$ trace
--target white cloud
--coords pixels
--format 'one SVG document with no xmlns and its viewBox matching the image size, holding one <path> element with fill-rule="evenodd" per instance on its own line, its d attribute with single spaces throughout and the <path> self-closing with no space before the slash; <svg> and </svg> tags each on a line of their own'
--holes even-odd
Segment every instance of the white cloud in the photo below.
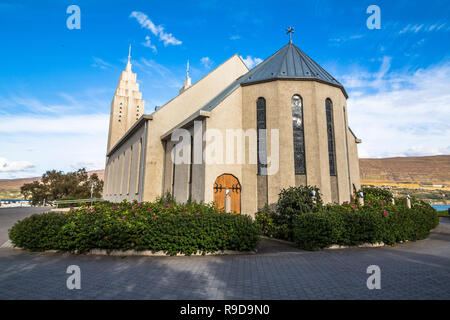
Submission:
<svg viewBox="0 0 450 320">
<path fill-rule="evenodd" d="M 141 12 L 137 11 L 133 11 L 130 15 L 131 18 L 135 18 L 142 27 L 149 30 L 156 36 L 158 36 L 161 41 L 163 41 L 165 47 L 170 44 L 173 45 L 180 45 L 183 43 L 174 37 L 171 33 L 167 33 L 161 25 L 156 26 L 148 17 L 147 15 Z"/>
<path fill-rule="evenodd" d="M 31 133 L 35 134 L 48 133 L 79 134 L 97 134 L 107 132 L 108 128 L 109 114 L 87 114 L 85 115 L 70 115 L 57 117 L 47 116 L 31 116 L 25 115 L 13 116 L 9 115 L 1 118 L 2 123 L 0 127 L 0 133 L 10 134 L 13 133 Z"/>
<path fill-rule="evenodd" d="M 336 38 L 332 38 L 328 40 L 333 43 L 335 45 L 339 45 L 343 43 L 347 42 L 351 40 L 355 40 L 358 39 L 363 38 L 363 35 L 359 34 L 354 35 L 346 36 Z"/>
<path fill-rule="evenodd" d="M 200 58 L 202 59 L 200 60 L 202 64 L 206 69 L 210 69 L 213 63 L 213 61 L 208 57 L 202 57 L 204 58 Z"/>
<path fill-rule="evenodd" d="M 349 124 L 358 137 L 364 141 L 359 148 L 360 157 L 381 157 L 450 154 L 450 125 L 448 121 L 450 117 L 450 63 L 439 64 L 412 72 L 407 71 L 399 72 L 389 72 L 390 66 L 390 58 L 385 57 L 378 72 L 370 73 L 363 70 L 356 70 L 351 74 L 344 77 L 344 85 L 349 92 L 348 107 Z M 352 95 L 353 91 L 357 91 L 358 95 Z"/>
<path fill-rule="evenodd" d="M 44 103 L 37 99 L 33 97 L 13 95 L 6 98 L 0 97 L 1 109 L 2 107 L 7 114 L 10 110 L 14 113 L 18 111 L 18 107 L 21 111 L 28 110 L 34 113 L 46 113 L 44 114 L 53 113 L 58 113 L 67 112 L 74 109 L 74 105 L 60 104 L 56 104 Z"/>
<path fill-rule="evenodd" d="M 105 167 L 105 161 L 103 158 L 102 160 L 98 159 L 100 160 L 90 161 L 79 161 L 70 165 L 71 170 L 74 171 L 78 170 L 79 169 L 84 168 L 88 171 L 93 170 L 97 170 Z"/>
<path fill-rule="evenodd" d="M 57 93 L 58 96 L 63 98 L 66 101 L 55 103 L 44 102 L 32 96 L 20 94 L 12 94 L 6 97 L 0 97 L 0 113 L 7 115 L 16 115 L 20 113 L 30 113 L 36 115 L 41 115 L 56 114 L 58 117 L 60 114 L 77 113 L 84 113 L 94 109 L 97 110 L 109 104 L 109 101 L 103 99 L 104 94 L 112 91 L 98 88 L 84 91 L 79 95 L 82 96 L 81 100 L 74 97 L 66 93 Z M 55 97 L 50 98 L 55 99 Z"/>
<path fill-rule="evenodd" d="M 103 168 L 106 150 L 109 114 L 87 114 L 81 115 L 54 117 L 50 115 L 44 117 L 19 115 L 1 118 L 0 131 L 0 155 L 8 159 L 24 159 L 28 161 L 18 163 L 28 170 L 18 171 L 11 171 L 0 170 L 0 178 L 38 177 L 42 175 L 45 171 L 54 169 L 66 172 L 85 167 L 90 170 Z M 33 167 L 28 165 L 33 162 Z M 16 165 L 16 169 L 21 168 Z"/>
<path fill-rule="evenodd" d="M 253 58 L 252 56 L 248 56 L 245 58 L 244 58 L 241 56 L 240 55 L 241 58 L 249 69 L 251 69 L 263 61 L 261 58 Z"/>
<path fill-rule="evenodd" d="M 155 54 L 157 51 L 156 47 L 152 44 L 149 36 L 146 36 L 145 39 L 146 41 L 141 44 L 144 46 L 152 49 Z"/>
<path fill-rule="evenodd" d="M 230 38 L 230 40 L 237 40 L 241 39 L 241 36 L 237 35 L 232 35 Z"/>
<path fill-rule="evenodd" d="M 94 63 L 90 65 L 93 67 L 99 68 L 104 70 L 108 69 L 112 67 L 112 65 L 105 61 L 100 58 L 96 57 L 93 57 Z"/>
<path fill-rule="evenodd" d="M 444 23 L 438 22 L 430 25 L 420 24 L 409 24 L 399 31 L 399 34 L 410 33 L 427 32 L 446 31 L 450 31 L 450 28 L 445 28 L 446 24 L 447 23 Z"/>
<path fill-rule="evenodd" d="M 35 167 L 31 162 L 27 161 L 10 161 L 5 158 L 1 157 L 0 158 L 0 173 L 14 173 L 28 171 L 34 168 Z"/>
<path fill-rule="evenodd" d="M 134 65 L 138 68 L 143 72 L 152 76 L 152 85 L 162 87 L 179 88 L 184 84 L 179 80 L 184 78 L 182 76 L 178 77 L 169 69 L 162 65 L 158 63 L 155 60 L 142 58 L 138 61 L 134 61 Z"/>
</svg>

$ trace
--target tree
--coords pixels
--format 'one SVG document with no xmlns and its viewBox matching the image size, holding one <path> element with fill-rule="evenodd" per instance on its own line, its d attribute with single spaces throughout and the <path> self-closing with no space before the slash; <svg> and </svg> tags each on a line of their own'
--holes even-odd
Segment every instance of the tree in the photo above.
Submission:
<svg viewBox="0 0 450 320">
<path fill-rule="evenodd" d="M 89 175 L 84 167 L 74 172 L 64 173 L 61 171 L 51 170 L 43 174 L 41 181 L 34 181 L 31 183 L 24 184 L 21 188 L 21 192 L 25 198 L 31 200 L 32 204 L 35 205 L 44 201 L 52 201 L 66 198 L 81 199 L 90 198 L 91 194 L 91 185 L 94 185 L 92 197 L 101 197 L 103 186 L 103 180 L 100 180 L 97 174 Z"/>
</svg>

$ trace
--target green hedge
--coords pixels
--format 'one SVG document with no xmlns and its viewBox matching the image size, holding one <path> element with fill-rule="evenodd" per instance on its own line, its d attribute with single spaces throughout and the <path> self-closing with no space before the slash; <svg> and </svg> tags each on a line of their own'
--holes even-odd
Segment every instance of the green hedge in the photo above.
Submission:
<svg viewBox="0 0 450 320">
<path fill-rule="evenodd" d="M 391 202 L 393 196 L 391 191 L 384 189 L 373 187 L 365 187 L 361 190 L 363 193 L 364 200 L 367 204 L 368 203 L 374 202 L 372 203 L 383 201 L 387 202 Z"/>
<path fill-rule="evenodd" d="M 297 217 L 294 226 L 294 240 L 299 247 L 308 250 L 315 250 L 328 247 L 334 244 L 351 246 L 367 243 L 378 243 L 393 244 L 407 240 L 412 241 L 423 239 L 429 236 L 430 230 L 435 228 L 439 223 L 438 215 L 432 207 L 424 203 L 417 203 L 410 209 L 403 205 L 390 205 L 385 201 L 373 205 L 359 206 L 354 204 L 334 205 L 325 206 L 322 212 L 305 214 Z"/>
<path fill-rule="evenodd" d="M 35 214 L 21 221 L 17 222 L 9 232 L 9 237 L 14 245 L 31 250 L 36 251 L 55 249 L 55 244 L 59 243 L 61 230 L 64 225 L 68 222 L 68 216 L 63 214 L 53 212 L 51 213 Z"/>
<path fill-rule="evenodd" d="M 182 205 L 171 202 L 139 203 L 135 202 L 118 204 L 103 203 L 77 210 L 72 210 L 66 214 L 50 213 L 34 215 L 16 223 L 9 233 L 10 238 L 15 246 L 37 251 L 50 249 L 85 252 L 91 249 L 124 250 L 132 249 L 140 251 L 144 250 L 163 251 L 171 255 L 182 253 L 189 255 L 199 251 L 203 253 L 224 250 L 250 251 L 255 249 L 259 240 L 259 227 L 248 216 L 242 215 L 219 213 L 210 205 L 190 203 Z"/>
<path fill-rule="evenodd" d="M 322 208 L 323 205 L 320 191 L 316 186 L 299 186 L 297 187 L 289 187 L 280 191 L 276 209 L 276 212 L 271 212 L 269 217 L 273 222 L 273 233 L 276 237 L 280 237 L 283 239 L 291 241 L 293 240 L 293 232 L 294 222 L 299 215 L 314 212 L 319 212 Z M 312 194 L 315 190 L 315 198 L 313 199 Z M 266 207 L 263 211 L 264 212 L 268 211 Z"/>
</svg>

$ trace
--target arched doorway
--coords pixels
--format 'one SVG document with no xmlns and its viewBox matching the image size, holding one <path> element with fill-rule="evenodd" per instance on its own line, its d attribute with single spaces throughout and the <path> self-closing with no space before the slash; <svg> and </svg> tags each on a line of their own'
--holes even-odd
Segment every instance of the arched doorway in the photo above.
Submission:
<svg viewBox="0 0 450 320">
<path fill-rule="evenodd" d="M 231 202 L 231 207 L 230 211 L 233 213 L 241 213 L 241 206 L 240 202 L 241 196 L 241 186 L 238 179 L 234 176 L 230 174 L 221 174 L 216 180 L 213 187 L 214 195 L 214 201 L 215 205 L 218 210 L 225 211 L 225 200 L 228 192 Z"/>
</svg>

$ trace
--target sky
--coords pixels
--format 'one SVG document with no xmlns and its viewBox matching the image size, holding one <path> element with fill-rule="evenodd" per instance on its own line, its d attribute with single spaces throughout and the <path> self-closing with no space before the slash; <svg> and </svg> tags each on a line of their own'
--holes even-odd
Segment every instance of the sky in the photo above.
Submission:
<svg viewBox="0 0 450 320">
<path fill-rule="evenodd" d="M 90 1 L 72 0 L 38 1 L 0 1 L 0 32 L 1 36 L 0 69 L 0 179 L 41 176 L 45 171 L 54 169 L 69 172 L 85 166 L 89 170 L 104 168 L 110 106 L 121 71 L 126 67 L 129 44 L 132 44 L 131 61 L 146 103 L 145 113 L 150 113 L 176 95 L 184 83 L 186 62 L 190 61 L 192 84 L 237 52 L 251 69 L 289 42 L 285 30 L 289 26 L 294 27 L 293 42 L 344 85 L 349 95 L 348 104 L 349 126 L 362 141 L 359 147 L 359 156 L 365 158 L 450 154 L 450 0 L 410 1 L 347 1 L 343 0 L 273 1 L 194 1 Z M 373 12 L 366 13 L 370 4 L 380 7 L 380 29 L 369 29 L 366 22 Z M 66 10 L 71 4 L 80 7 L 80 29 L 69 29 L 66 22 L 74 12 Z"/>
</svg>

